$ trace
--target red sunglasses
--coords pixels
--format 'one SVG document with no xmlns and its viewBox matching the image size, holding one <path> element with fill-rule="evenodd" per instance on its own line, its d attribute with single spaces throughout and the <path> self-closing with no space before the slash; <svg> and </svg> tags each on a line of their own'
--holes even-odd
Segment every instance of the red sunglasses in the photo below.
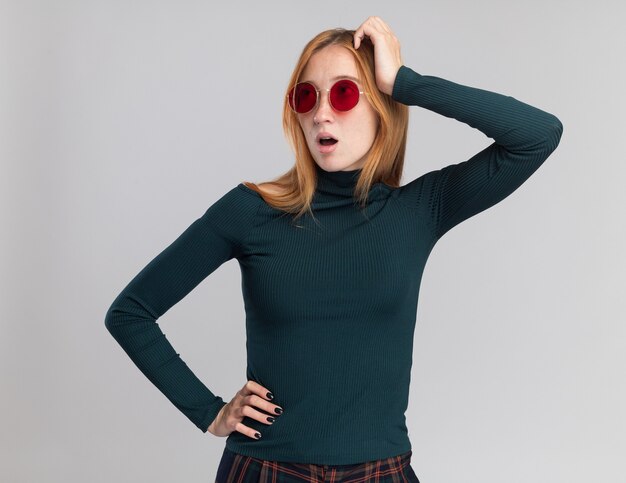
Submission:
<svg viewBox="0 0 626 483">
<path fill-rule="evenodd" d="M 348 111 L 355 107 L 359 103 L 360 94 L 364 94 L 364 91 L 360 91 L 356 83 L 348 79 L 343 79 L 338 81 L 329 89 L 324 90 L 329 93 L 329 101 L 331 106 L 334 110 L 343 112 Z M 287 95 L 291 109 L 297 113 L 302 114 L 306 113 L 312 110 L 319 103 L 320 90 L 315 87 L 311 82 L 301 82 L 292 87 Z"/>
</svg>

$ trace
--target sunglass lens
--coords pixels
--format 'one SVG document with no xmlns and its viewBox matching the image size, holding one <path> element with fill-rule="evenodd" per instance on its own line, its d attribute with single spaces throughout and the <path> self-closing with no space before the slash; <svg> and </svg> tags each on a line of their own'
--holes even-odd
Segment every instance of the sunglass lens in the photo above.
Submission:
<svg viewBox="0 0 626 483">
<path fill-rule="evenodd" d="M 332 106 L 339 111 L 347 111 L 353 108 L 357 105 L 359 98 L 359 91 L 358 87 L 354 82 L 347 79 L 339 81 L 332 86 L 330 93 L 330 98 Z"/>
<path fill-rule="evenodd" d="M 290 90 L 289 97 L 289 102 L 292 109 L 299 113 L 305 113 L 311 110 L 315 106 L 317 98 L 317 93 L 314 86 L 309 83 L 300 83 Z"/>
</svg>

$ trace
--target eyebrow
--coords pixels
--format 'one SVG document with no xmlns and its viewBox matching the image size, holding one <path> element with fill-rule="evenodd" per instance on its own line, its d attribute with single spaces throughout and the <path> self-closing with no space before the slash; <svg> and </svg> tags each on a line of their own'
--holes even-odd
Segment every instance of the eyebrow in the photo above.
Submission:
<svg viewBox="0 0 626 483">
<path fill-rule="evenodd" d="M 358 83 L 360 83 L 360 80 L 352 76 L 348 75 L 341 75 L 331 78 L 331 81 L 333 81 L 341 79 L 349 79 L 354 81 Z M 306 80 L 304 81 L 300 81 L 303 82 L 314 82 L 310 80 Z"/>
</svg>

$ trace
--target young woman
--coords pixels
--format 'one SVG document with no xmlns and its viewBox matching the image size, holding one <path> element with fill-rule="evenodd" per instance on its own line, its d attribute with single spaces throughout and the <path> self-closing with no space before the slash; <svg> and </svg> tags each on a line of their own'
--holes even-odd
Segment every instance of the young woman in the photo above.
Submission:
<svg viewBox="0 0 626 483">
<path fill-rule="evenodd" d="M 531 176 L 556 148 L 564 128 L 557 117 L 511 97 L 421 74 L 403 65 L 399 41 L 380 17 L 370 17 L 355 30 L 333 29 L 318 34 L 306 45 L 290 79 L 284 100 L 283 125 L 295 153 L 295 164 L 286 174 L 266 184 L 240 183 L 216 201 L 123 289 L 106 314 L 106 327 L 140 369 L 178 409 L 201 430 L 227 439 L 218 471 L 217 482 L 246 481 L 419 481 L 410 465 L 412 452 L 405 421 L 419 289 L 424 266 L 435 243 L 454 226 L 506 198 Z M 247 382 L 228 403 L 200 382 L 171 346 L 155 321 L 218 267 L 234 257 L 240 264 L 246 314 Z M 408 106 L 420 106 L 478 129 L 495 142 L 467 160 L 424 174 L 401 187 L 408 121 Z"/>
</svg>

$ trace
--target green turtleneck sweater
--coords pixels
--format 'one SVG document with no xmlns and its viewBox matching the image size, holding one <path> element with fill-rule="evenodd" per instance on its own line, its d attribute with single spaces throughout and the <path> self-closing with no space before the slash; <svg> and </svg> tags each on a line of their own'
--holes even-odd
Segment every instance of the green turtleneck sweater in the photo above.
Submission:
<svg viewBox="0 0 626 483">
<path fill-rule="evenodd" d="M 503 200 L 531 176 L 556 148 L 564 128 L 557 117 L 511 97 L 420 74 L 403 65 L 397 75 L 391 97 L 406 105 L 419 106 L 474 127 L 495 141 L 469 159 L 422 175 L 397 189 L 378 182 L 371 188 L 367 207 L 361 211 L 351 196 L 360 170 L 327 172 L 317 166 L 317 186 L 312 206 L 319 225 L 307 215 L 292 224 L 289 215 L 269 207 L 257 193 L 240 183 L 224 194 L 128 283 L 109 308 L 105 320 L 106 328 L 150 381 L 204 433 L 226 402 L 196 377 L 161 331 L 157 320 L 223 263 L 236 258 L 240 266 L 246 318 L 247 377 L 270 389 L 284 412 L 271 426 L 246 417 L 242 423 L 263 433 L 259 441 L 236 431 L 227 436 L 226 447 L 235 452 L 267 460 L 331 465 L 352 464 L 399 455 L 411 449 L 405 418 L 408 403 L 414 333 L 420 284 L 426 261 L 435 243 L 452 227 Z M 217 365 L 211 370 L 216 374 L 223 369 Z M 210 323 L 224 323 L 217 318 Z"/>
</svg>

